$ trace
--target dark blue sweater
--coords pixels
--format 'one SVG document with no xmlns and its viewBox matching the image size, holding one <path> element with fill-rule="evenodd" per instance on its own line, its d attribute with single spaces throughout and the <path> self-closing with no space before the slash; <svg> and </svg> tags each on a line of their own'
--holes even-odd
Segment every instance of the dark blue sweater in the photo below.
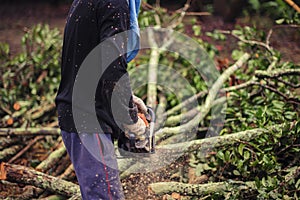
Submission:
<svg viewBox="0 0 300 200">
<path fill-rule="evenodd" d="M 82 63 L 88 54 L 99 44 L 106 39 L 118 33 L 125 31 L 129 29 L 129 10 L 127 0 L 74 0 L 68 15 L 64 33 L 63 49 L 62 54 L 61 77 L 61 81 L 57 96 L 55 100 L 57 107 L 59 123 L 61 129 L 70 132 L 77 132 L 75 127 L 74 120 L 72 113 L 72 94 L 75 78 Z M 104 73 L 98 84 L 95 96 L 95 108 L 98 120 L 103 131 L 107 133 L 113 133 L 116 137 L 120 130 L 113 117 L 111 109 L 111 95 L 116 83 L 127 71 L 126 54 L 123 54 L 112 63 Z M 137 110 L 132 101 L 132 95 L 130 100 L 120 99 L 120 112 L 128 112 L 131 117 L 131 122 L 126 119 L 121 123 L 135 123 L 137 120 Z M 123 92 L 131 93 L 129 79 L 123 86 Z M 116 44 L 125 46 L 123 41 L 122 44 Z"/>
</svg>

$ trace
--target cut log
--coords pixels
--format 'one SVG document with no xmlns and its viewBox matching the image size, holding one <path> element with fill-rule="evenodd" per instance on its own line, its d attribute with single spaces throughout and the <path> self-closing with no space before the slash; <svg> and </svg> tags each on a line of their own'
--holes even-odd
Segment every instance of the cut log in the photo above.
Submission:
<svg viewBox="0 0 300 200">
<path fill-rule="evenodd" d="M 0 180 L 5 180 L 11 182 L 19 183 L 27 185 L 33 185 L 33 186 L 48 190 L 55 193 L 70 197 L 76 194 L 79 194 L 80 192 L 79 186 L 73 183 L 57 178 L 29 168 L 18 165 L 10 164 L 2 162 L 0 166 Z"/>
</svg>

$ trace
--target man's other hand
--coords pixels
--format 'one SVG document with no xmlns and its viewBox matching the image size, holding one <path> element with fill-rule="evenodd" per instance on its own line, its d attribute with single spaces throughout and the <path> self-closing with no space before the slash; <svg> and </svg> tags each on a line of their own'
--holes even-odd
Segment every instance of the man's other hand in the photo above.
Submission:
<svg viewBox="0 0 300 200">
<path fill-rule="evenodd" d="M 141 98 L 138 97 L 134 95 L 131 96 L 133 96 L 133 100 L 134 104 L 138 107 L 138 110 L 142 113 L 146 114 L 147 112 L 147 107 Z"/>
</svg>

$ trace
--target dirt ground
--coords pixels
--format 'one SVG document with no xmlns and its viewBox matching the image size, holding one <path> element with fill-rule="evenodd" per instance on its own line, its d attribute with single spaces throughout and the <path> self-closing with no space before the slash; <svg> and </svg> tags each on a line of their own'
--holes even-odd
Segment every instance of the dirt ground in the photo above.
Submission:
<svg viewBox="0 0 300 200">
<path fill-rule="evenodd" d="M 1 18 L 0 27 L 0 42 L 5 42 L 10 45 L 12 55 L 16 54 L 21 50 L 20 48 L 21 38 L 24 33 L 24 29 L 28 28 L 38 23 L 46 23 L 53 27 L 57 27 L 62 33 L 67 14 L 70 4 L 63 4 L 58 6 L 54 6 L 46 3 L 29 3 L 20 2 L 18 3 L 0 3 L 0 14 Z M 182 167 L 183 162 L 172 165 L 167 171 L 163 170 L 149 174 L 135 174 L 123 181 L 124 191 L 127 199 L 162 199 L 162 197 L 158 197 L 150 193 L 147 188 L 148 184 L 151 183 L 161 181 L 171 181 L 171 175 L 176 174 Z M 283 53 L 283 60 L 292 61 L 296 63 L 300 63 L 300 30 L 296 28 L 276 28 L 271 39 L 271 46 Z M 209 17 L 200 22 L 202 26 L 202 32 L 211 31 L 217 29 L 228 30 L 233 29 L 236 24 L 225 24 L 220 18 L 214 17 Z M 234 47 L 232 42 L 234 39 L 227 40 L 229 41 L 214 44 L 223 46 L 219 56 L 220 57 L 228 57 Z M 238 19 L 236 23 L 243 26 L 247 23 L 247 19 Z M 203 40 L 210 41 L 209 37 L 203 36 Z"/>
<path fill-rule="evenodd" d="M 5 42 L 9 44 L 11 48 L 11 52 L 13 55 L 20 51 L 21 43 L 21 39 L 23 35 L 26 28 L 29 28 L 38 23 L 44 23 L 49 24 L 52 28 L 57 27 L 62 33 L 65 24 L 65 20 L 70 5 L 67 4 L 63 5 L 55 6 L 45 3 L 30 3 L 30 4 L 23 2 L 14 2 L 12 3 L 0 3 L 0 14 L 1 18 L 0 29 L 0 42 Z"/>
</svg>

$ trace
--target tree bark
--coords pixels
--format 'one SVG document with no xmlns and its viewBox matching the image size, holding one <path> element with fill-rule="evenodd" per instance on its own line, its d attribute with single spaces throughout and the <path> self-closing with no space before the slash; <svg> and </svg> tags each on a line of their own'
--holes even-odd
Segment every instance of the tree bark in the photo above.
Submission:
<svg viewBox="0 0 300 200">
<path fill-rule="evenodd" d="M 38 196 L 38 192 L 39 188 L 38 188 L 31 186 L 20 187 L 18 184 L 9 182 L 7 181 L 0 181 L 0 199 L 2 198 L 7 200 L 11 199 L 12 200 L 17 200 L 32 199 L 36 199 Z M 2 192 L 3 190 L 4 194 L 3 196 Z"/>
<path fill-rule="evenodd" d="M 149 185 L 150 190 L 154 192 L 156 194 L 169 194 L 174 192 L 191 196 L 199 196 L 217 193 L 228 192 L 234 190 L 247 190 L 256 189 L 255 184 L 254 182 L 248 182 L 232 181 L 230 182 L 209 183 L 205 184 L 188 184 L 176 182 L 166 182 L 154 183 Z"/>
<path fill-rule="evenodd" d="M 44 172 L 51 168 L 53 166 L 57 164 L 57 160 L 58 162 L 64 154 L 65 156 L 66 150 L 66 149 L 62 142 L 61 142 L 58 148 L 54 151 L 43 161 L 35 168 L 38 170 Z"/>
<path fill-rule="evenodd" d="M 300 69 L 277 69 L 275 70 L 269 71 L 257 70 L 255 71 L 255 75 L 256 77 L 265 78 L 277 78 L 282 76 L 295 75 L 299 76 L 300 74 Z"/>
<path fill-rule="evenodd" d="M 29 185 L 33 185 L 33 186 L 48 190 L 55 193 L 71 197 L 72 196 L 76 194 L 79 194 L 80 192 L 79 186 L 73 183 L 57 178 L 29 168 L 17 165 L 10 164 L 2 162 L 0 166 L 0 180 L 8 180 L 6 181 Z"/>
<path fill-rule="evenodd" d="M 0 137 L 0 150 L 4 149 L 10 146 L 11 146 L 16 143 L 19 142 L 19 138 L 13 137 L 14 138 L 6 137 Z"/>
<path fill-rule="evenodd" d="M 174 114 L 179 111 L 183 108 L 187 106 L 191 103 L 202 97 L 203 97 L 209 92 L 207 91 L 202 91 L 200 92 L 195 95 L 191 97 L 179 104 L 167 111 L 164 115 L 166 116 L 170 116 Z"/>
<path fill-rule="evenodd" d="M 59 135 L 60 133 L 60 129 L 58 128 L 50 128 L 45 127 L 41 128 L 0 128 L 0 136 L 6 136 L 10 135 L 21 136 L 44 135 Z"/>
<path fill-rule="evenodd" d="M 16 145 L 12 146 L 1 151 L 0 152 L 0 160 L 4 160 L 9 158 L 13 156 L 19 152 L 22 148 L 24 146 L 20 145 Z"/>
<path fill-rule="evenodd" d="M 155 110 L 156 109 L 157 99 L 157 80 L 158 66 L 160 55 L 160 50 L 157 48 L 153 48 L 151 51 L 148 70 L 148 79 L 147 98 L 147 105 L 154 109 Z M 150 30 L 148 34 L 149 34 L 149 40 L 152 44 L 156 44 L 156 42 L 154 38 L 152 30 Z"/>
<path fill-rule="evenodd" d="M 285 124 L 275 125 L 270 127 L 264 128 L 260 128 L 249 130 L 244 131 L 236 133 L 230 134 L 214 137 L 197 140 L 190 141 L 176 144 L 165 145 L 161 146 L 157 146 L 157 150 L 162 149 L 169 149 L 175 151 L 188 152 L 198 150 L 201 148 L 214 148 L 226 145 L 237 143 L 240 141 L 249 141 L 260 136 L 264 134 L 270 134 L 284 130 L 289 130 L 293 128 L 295 124 L 293 123 L 283 123 Z"/>
<path fill-rule="evenodd" d="M 70 164 L 66 170 L 65 169 L 64 173 L 63 173 L 58 177 L 65 180 L 69 180 L 71 175 L 74 171 L 74 169 L 73 164 Z"/>
</svg>

